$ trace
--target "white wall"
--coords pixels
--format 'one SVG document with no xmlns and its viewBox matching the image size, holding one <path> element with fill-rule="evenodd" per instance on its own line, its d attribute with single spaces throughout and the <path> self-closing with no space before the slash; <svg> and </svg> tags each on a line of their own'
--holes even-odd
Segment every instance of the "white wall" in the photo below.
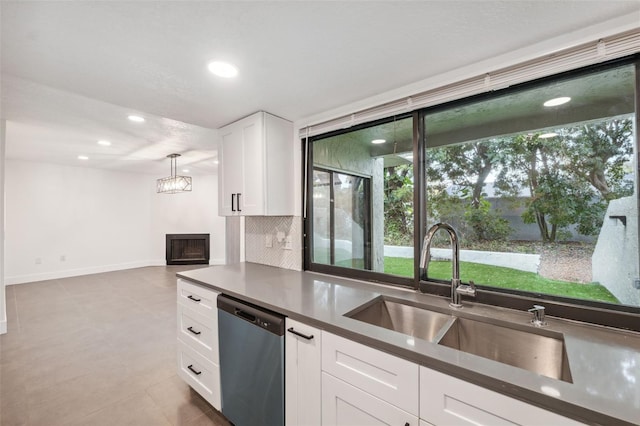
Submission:
<svg viewBox="0 0 640 426">
<path fill-rule="evenodd" d="M 158 264 L 165 264 L 165 235 L 181 233 L 210 233 L 210 264 L 225 264 L 225 218 L 218 216 L 218 189 L 217 175 L 208 175 L 206 176 L 193 176 L 193 192 L 176 194 L 154 194 L 151 198 L 151 258 Z M 151 192 L 155 192 L 155 186 L 152 187 Z"/>
<path fill-rule="evenodd" d="M 6 259 L 5 279 L 7 284 L 78 275 L 145 265 L 149 260 L 150 236 L 150 203 L 149 176 L 138 174 L 113 172 L 83 167 L 72 167 L 33 162 L 6 160 Z"/>
<path fill-rule="evenodd" d="M 0 120 L 0 334 L 3 334 L 7 332 L 6 299 L 5 292 L 4 269 L 4 259 L 5 225 L 4 216 L 5 218 L 4 200 L 5 198 L 4 193 L 5 163 L 5 150 L 6 120 Z"/>
<path fill-rule="evenodd" d="M 211 255 L 213 260 L 224 259 L 224 221 L 217 217 L 217 182 L 215 176 L 194 177 L 194 191 L 189 194 L 155 194 L 155 176 L 14 160 L 6 160 L 6 246 L 5 283 L 11 284 L 144 266 L 165 264 L 165 233 L 210 233 L 212 237 Z"/>
</svg>

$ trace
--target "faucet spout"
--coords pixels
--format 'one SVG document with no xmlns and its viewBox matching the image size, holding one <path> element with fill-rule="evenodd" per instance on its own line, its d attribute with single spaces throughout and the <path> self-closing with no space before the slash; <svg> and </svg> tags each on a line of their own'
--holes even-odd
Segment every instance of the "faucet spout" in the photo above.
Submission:
<svg viewBox="0 0 640 426">
<path fill-rule="evenodd" d="M 451 292 L 451 299 L 450 306 L 456 308 L 461 308 L 461 292 L 471 296 L 475 296 L 475 287 L 471 282 L 471 286 L 462 286 L 465 288 L 460 288 L 459 253 L 459 238 L 454 228 L 450 225 L 446 223 L 437 223 L 430 228 L 425 236 L 420 261 L 420 268 L 424 270 L 426 276 L 428 273 L 428 268 L 431 258 L 430 249 L 434 235 L 441 229 L 445 230 L 448 234 L 450 239 L 452 251 L 452 269 Z"/>
</svg>

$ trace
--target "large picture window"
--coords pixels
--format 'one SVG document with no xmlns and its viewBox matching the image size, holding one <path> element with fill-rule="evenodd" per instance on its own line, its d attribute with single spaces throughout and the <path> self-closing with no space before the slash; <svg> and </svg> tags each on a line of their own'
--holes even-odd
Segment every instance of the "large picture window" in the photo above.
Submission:
<svg viewBox="0 0 640 426">
<path fill-rule="evenodd" d="M 451 275 L 451 250 L 445 234 L 433 240 L 428 276 L 417 265 L 423 237 L 430 226 L 441 221 L 452 225 L 459 236 L 461 281 L 474 281 L 480 292 L 532 299 L 635 311 L 640 307 L 640 262 L 638 224 L 638 161 L 636 64 L 629 62 L 595 67 L 444 105 L 312 138 L 309 148 L 311 180 L 310 215 L 311 232 L 307 232 L 307 269 L 377 280 L 388 276 L 388 282 L 408 285 L 429 292 L 445 294 Z M 337 188 L 348 201 L 344 208 L 338 208 Z M 369 194 L 360 189 L 367 180 Z M 339 227 L 349 232 L 339 237 Z M 324 269 L 318 265 L 332 266 L 339 269 Z"/>
<path fill-rule="evenodd" d="M 639 278 L 637 170 L 635 116 L 635 67 L 627 65 L 540 85 L 500 96 L 433 111 L 424 114 L 426 173 L 426 202 L 427 226 L 436 222 L 449 222 L 459 233 L 461 245 L 461 279 L 486 286 L 580 299 L 640 306 L 640 292 L 635 285 Z M 433 279 L 448 279 L 446 262 L 434 262 L 429 271 Z"/>
</svg>

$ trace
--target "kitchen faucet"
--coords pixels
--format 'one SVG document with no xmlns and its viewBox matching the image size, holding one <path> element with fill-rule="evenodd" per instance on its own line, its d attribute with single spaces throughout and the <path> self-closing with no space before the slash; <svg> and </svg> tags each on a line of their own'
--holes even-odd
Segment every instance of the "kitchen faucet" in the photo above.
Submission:
<svg viewBox="0 0 640 426">
<path fill-rule="evenodd" d="M 420 266 L 425 272 L 425 276 L 427 275 L 429 263 L 431 257 L 430 252 L 430 248 L 433 237 L 438 230 L 443 229 L 449 234 L 452 250 L 452 269 L 451 292 L 451 301 L 449 305 L 454 308 L 462 308 L 461 299 L 462 294 L 475 297 L 476 293 L 476 289 L 473 281 L 469 281 L 469 285 L 464 285 L 460 283 L 459 262 L 459 238 L 454 228 L 450 225 L 446 223 L 437 223 L 430 228 L 425 236 L 420 261 Z"/>
</svg>

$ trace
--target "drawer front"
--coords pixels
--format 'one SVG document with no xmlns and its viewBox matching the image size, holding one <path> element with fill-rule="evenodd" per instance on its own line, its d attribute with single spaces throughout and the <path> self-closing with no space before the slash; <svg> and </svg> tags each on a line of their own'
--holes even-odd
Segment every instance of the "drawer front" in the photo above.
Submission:
<svg viewBox="0 0 640 426">
<path fill-rule="evenodd" d="M 380 425 L 419 426 L 418 418 L 392 405 L 330 375 L 322 372 L 322 425 L 329 426 L 371 426 Z"/>
<path fill-rule="evenodd" d="M 419 369 L 417 364 L 323 331 L 322 336 L 322 370 L 368 393 L 392 404 L 413 415 L 418 416 L 419 400 Z"/>
<path fill-rule="evenodd" d="M 177 359 L 178 375 L 184 380 L 216 409 L 221 411 L 220 373 L 218 365 L 211 362 L 182 342 L 178 340 Z"/>
<path fill-rule="evenodd" d="M 213 290 L 194 284 L 182 279 L 177 279 L 177 298 L 178 304 L 188 307 L 205 316 L 217 316 L 217 311 L 216 300 L 219 293 Z"/>
<path fill-rule="evenodd" d="M 178 338 L 201 354 L 207 359 L 215 363 L 219 363 L 218 346 L 218 334 L 217 315 L 204 316 L 198 313 L 194 310 L 178 304 L 177 309 L 177 332 Z"/>
<path fill-rule="evenodd" d="M 420 417 L 425 420 L 435 425 L 443 425 L 450 424 L 476 426 L 480 425 L 493 426 L 499 425 L 503 426 L 528 424 L 535 425 L 575 426 L 583 424 L 535 406 L 530 405 L 518 400 L 424 367 L 420 367 Z"/>
</svg>

